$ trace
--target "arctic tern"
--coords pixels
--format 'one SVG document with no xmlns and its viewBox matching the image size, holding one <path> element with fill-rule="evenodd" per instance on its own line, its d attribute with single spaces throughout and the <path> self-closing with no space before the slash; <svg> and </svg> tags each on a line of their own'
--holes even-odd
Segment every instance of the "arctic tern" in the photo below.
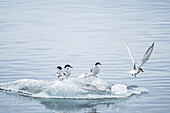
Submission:
<svg viewBox="0 0 170 113">
<path fill-rule="evenodd" d="M 128 46 L 127 40 L 126 42 L 125 40 L 126 44 L 127 47 L 128 51 L 128 52 L 131 58 L 133 65 L 132 69 L 129 73 L 133 74 L 131 75 L 135 77 L 136 77 L 136 75 L 140 72 L 144 72 L 141 67 L 147 60 L 149 60 L 150 57 L 154 47 L 154 41 L 153 43 L 148 49 L 145 53 L 143 57 L 137 64 L 136 66 L 136 64 L 133 57 L 131 52 Z"/>
</svg>

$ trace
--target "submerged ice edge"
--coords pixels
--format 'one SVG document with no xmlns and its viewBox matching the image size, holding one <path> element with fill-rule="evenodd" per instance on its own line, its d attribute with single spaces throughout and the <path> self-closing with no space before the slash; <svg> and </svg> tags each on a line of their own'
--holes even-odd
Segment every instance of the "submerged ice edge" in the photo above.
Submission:
<svg viewBox="0 0 170 113">
<path fill-rule="evenodd" d="M 148 92 L 148 90 L 144 88 L 140 87 L 127 86 L 122 84 L 117 84 L 113 85 L 101 79 L 97 78 L 90 78 L 86 79 L 76 78 L 72 78 L 64 81 L 48 81 L 40 80 L 26 79 L 22 79 L 11 82 L 5 83 L 0 83 L 0 89 L 5 91 L 6 92 L 11 92 L 19 94 L 25 96 L 27 96 L 35 98 L 49 98 L 76 99 L 93 99 L 110 98 L 108 99 L 115 98 L 125 98 L 134 95 L 138 95 L 142 93 Z"/>
</svg>

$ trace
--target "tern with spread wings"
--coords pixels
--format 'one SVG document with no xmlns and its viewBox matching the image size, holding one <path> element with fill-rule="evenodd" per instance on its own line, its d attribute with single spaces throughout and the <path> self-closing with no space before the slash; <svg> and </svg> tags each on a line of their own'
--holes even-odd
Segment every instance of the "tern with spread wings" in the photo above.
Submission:
<svg viewBox="0 0 170 113">
<path fill-rule="evenodd" d="M 131 58 L 133 65 L 132 69 L 129 73 L 133 74 L 131 75 L 135 77 L 136 77 L 136 75 L 140 72 L 144 72 L 141 67 L 148 59 L 149 61 L 149 57 L 150 57 L 154 47 L 154 41 L 153 43 L 145 53 L 143 57 L 137 64 L 136 66 L 136 64 L 133 57 L 131 52 L 128 46 L 127 40 L 126 42 L 125 40 L 126 44 L 127 47 L 128 51 L 128 52 Z"/>
</svg>

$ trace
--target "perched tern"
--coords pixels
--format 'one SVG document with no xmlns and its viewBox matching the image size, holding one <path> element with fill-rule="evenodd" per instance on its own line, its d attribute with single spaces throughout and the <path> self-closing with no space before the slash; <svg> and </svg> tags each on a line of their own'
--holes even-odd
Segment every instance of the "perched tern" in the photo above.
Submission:
<svg viewBox="0 0 170 113">
<path fill-rule="evenodd" d="M 96 77 L 97 78 L 96 74 L 97 76 L 98 72 L 99 74 L 100 72 L 99 66 L 101 65 L 100 62 L 97 62 L 95 65 L 95 67 L 90 69 L 85 75 L 84 78 L 86 78 L 90 76 Z"/>
<path fill-rule="evenodd" d="M 56 75 L 57 77 L 58 75 L 59 80 L 62 81 L 65 79 L 67 79 L 67 77 L 65 73 L 64 72 L 63 70 L 62 72 L 62 68 L 63 67 L 59 66 L 55 69 L 57 70 Z"/>
<path fill-rule="evenodd" d="M 68 64 L 64 66 L 64 72 L 68 78 L 71 74 L 71 71 L 68 69 L 73 68 L 73 67 Z"/>
<path fill-rule="evenodd" d="M 145 53 L 143 57 L 137 64 L 136 66 L 136 64 L 133 57 L 131 52 L 128 46 L 127 40 L 126 42 L 125 40 L 126 44 L 127 47 L 128 51 L 128 52 L 131 58 L 133 65 L 132 69 L 129 73 L 133 74 L 131 75 L 135 77 L 136 77 L 136 75 L 140 72 L 144 72 L 141 67 L 148 59 L 149 61 L 149 57 L 150 57 L 154 47 L 154 41 L 153 43 L 148 49 Z"/>
</svg>

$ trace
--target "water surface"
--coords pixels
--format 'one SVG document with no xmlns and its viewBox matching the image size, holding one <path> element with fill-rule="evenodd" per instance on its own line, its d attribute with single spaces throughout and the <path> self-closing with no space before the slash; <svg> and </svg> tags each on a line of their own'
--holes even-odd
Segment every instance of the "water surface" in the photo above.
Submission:
<svg viewBox="0 0 170 113">
<path fill-rule="evenodd" d="M 161 1 L 157 0 L 141 0 L 125 0 L 121 1 L 117 0 L 106 0 L 92 1 L 88 0 L 84 1 L 56 0 L 51 1 L 43 0 L 31 0 L 27 1 L 19 0 L 15 1 L 11 0 L 0 0 L 0 74 L 0 83 L 5 83 L 21 79 L 47 80 L 52 81 L 58 79 L 55 77 L 50 75 L 54 74 L 56 66 L 60 65 L 64 65 L 68 63 L 73 66 L 71 77 L 76 77 L 81 74 L 84 73 L 98 61 L 102 63 L 101 71 L 99 78 L 113 84 L 124 84 L 128 86 L 135 85 L 148 89 L 150 93 L 139 95 L 135 95 L 131 97 L 123 99 L 107 99 L 87 100 L 53 99 L 39 99 L 27 97 L 0 91 L 0 104 L 1 112 L 4 113 L 8 112 L 15 113 L 19 111 L 22 113 L 30 112 L 39 113 L 68 112 L 77 113 L 82 112 L 86 113 L 89 112 L 93 113 L 97 112 L 104 113 L 111 113 L 115 112 L 128 113 L 142 113 L 146 112 L 151 113 L 170 113 L 170 78 L 169 74 L 170 60 L 170 50 L 169 46 L 170 40 L 170 2 L 166 0 Z M 126 37 L 134 57 L 138 61 L 150 45 L 155 41 L 155 47 L 150 59 L 143 67 L 144 73 L 140 73 L 135 79 L 127 73 L 131 68 L 131 61 L 124 43 L 124 36 Z"/>
</svg>

